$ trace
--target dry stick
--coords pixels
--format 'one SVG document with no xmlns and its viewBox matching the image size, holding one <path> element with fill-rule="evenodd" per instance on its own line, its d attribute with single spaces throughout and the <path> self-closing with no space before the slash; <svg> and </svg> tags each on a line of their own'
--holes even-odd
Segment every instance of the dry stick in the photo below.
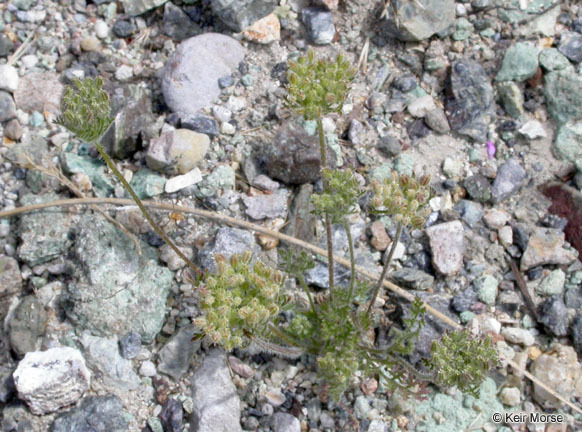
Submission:
<svg viewBox="0 0 582 432">
<path fill-rule="evenodd" d="M 535 305 L 528 290 L 524 279 L 513 259 L 509 258 L 512 270 L 517 284 L 524 298 L 526 304 L 536 321 L 539 321 L 539 316 L 536 309 Z"/>
<path fill-rule="evenodd" d="M 300 247 L 319 255 L 325 256 L 327 252 L 323 249 L 298 239 L 243 220 L 209 211 L 170 204 L 142 201 L 143 206 L 169 211 L 176 211 L 190 214 L 227 224 L 234 225 L 263 234 Z M 34 204 L 0 212 L 0 218 L 6 218 L 33 211 L 53 207 L 98 204 L 107 204 L 125 206 L 135 206 L 135 202 L 129 199 L 111 198 L 86 198 L 84 199 L 70 199 Z M 515 370 L 522 374 L 544 390 L 578 413 L 582 414 L 582 410 L 559 394 L 513 361 L 505 358 L 505 362 Z M 424 307 L 433 316 L 457 330 L 463 330 L 462 326 L 428 304 L 424 303 Z M 413 295 L 396 285 L 388 281 L 383 281 L 384 287 L 396 294 L 412 302 L 415 298 Z M 372 280 L 377 280 L 379 275 L 356 264 L 355 268 L 358 273 Z M 350 261 L 342 257 L 335 257 L 335 261 L 349 269 Z"/>
</svg>

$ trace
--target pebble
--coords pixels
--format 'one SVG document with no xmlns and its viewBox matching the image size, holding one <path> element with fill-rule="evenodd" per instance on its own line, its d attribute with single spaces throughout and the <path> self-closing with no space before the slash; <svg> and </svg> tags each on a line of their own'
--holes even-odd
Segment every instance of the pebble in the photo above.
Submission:
<svg viewBox="0 0 582 432">
<path fill-rule="evenodd" d="M 151 140 L 146 156 L 147 166 L 154 170 L 163 171 L 169 171 L 174 173 L 185 174 L 194 169 L 195 165 L 203 159 L 209 149 L 210 141 L 208 135 L 202 134 L 186 129 L 179 129 L 163 133 L 159 138 Z"/>
<path fill-rule="evenodd" d="M 94 37 L 86 37 L 81 40 L 81 42 L 80 46 L 83 51 L 88 52 L 96 51 L 100 50 L 101 46 L 101 45 L 98 39 Z"/>
<path fill-rule="evenodd" d="M 333 20 L 332 13 L 323 9 L 306 7 L 302 9 L 301 16 L 308 33 L 312 42 L 318 45 L 324 45 L 329 44 L 333 41 L 336 32 Z"/>
<path fill-rule="evenodd" d="M 16 117 L 16 105 L 13 98 L 11 94 L 5 91 L 0 91 L 0 122 L 5 122 Z"/>
<path fill-rule="evenodd" d="M 134 72 L 132 67 L 128 65 L 121 65 L 115 72 L 115 78 L 121 82 L 130 80 L 133 76 Z"/>
<path fill-rule="evenodd" d="M 13 140 L 19 140 L 23 135 L 24 131 L 20 123 L 17 119 L 11 119 L 4 127 L 4 135 L 9 138 Z"/>
<path fill-rule="evenodd" d="M 301 423 L 297 418 L 290 414 L 282 412 L 276 412 L 272 417 L 271 421 L 272 427 L 274 432 L 301 432 Z"/>
<path fill-rule="evenodd" d="M 139 370 L 139 374 L 142 376 L 147 377 L 152 377 L 156 375 L 157 371 L 154 363 L 150 361 L 143 361 L 141 365 Z"/>
<path fill-rule="evenodd" d="M 505 200 L 518 191 L 526 177 L 526 172 L 525 170 L 516 159 L 512 158 L 500 166 L 497 172 L 497 175 L 491 189 L 491 198 L 494 203 L 497 203 Z"/>
<path fill-rule="evenodd" d="M 501 335 L 508 341 L 512 343 L 519 344 L 526 347 L 531 346 L 535 343 L 535 339 L 531 332 L 525 329 L 514 327 L 506 327 L 501 331 Z"/>
<path fill-rule="evenodd" d="M 543 324 L 550 333 L 556 336 L 562 337 L 568 335 L 568 326 L 569 322 L 567 309 L 563 301 L 562 296 L 554 295 L 543 301 L 539 307 L 539 316 L 540 314 L 539 322 Z"/>
<path fill-rule="evenodd" d="M 268 44 L 280 39 L 280 32 L 281 28 L 279 20 L 275 14 L 269 14 L 254 23 L 243 31 L 243 37 L 249 41 L 261 44 Z"/>
<path fill-rule="evenodd" d="M 408 105 L 407 109 L 410 114 L 414 117 L 418 118 L 422 118 L 426 116 L 428 112 L 434 111 L 437 108 L 431 95 L 426 95 L 416 99 Z"/>
<path fill-rule="evenodd" d="M 97 38 L 102 39 L 108 38 L 107 37 L 109 33 L 109 28 L 106 22 L 102 20 L 97 20 L 94 25 L 95 35 L 96 33 Z"/>
<path fill-rule="evenodd" d="M 0 66 L 0 90 L 5 90 L 9 92 L 14 92 L 18 88 L 19 82 L 19 77 L 17 69 L 10 65 L 4 64 Z"/>
<path fill-rule="evenodd" d="M 166 263 L 168 268 L 173 271 L 175 271 L 185 267 L 186 263 L 169 245 L 165 245 L 160 248 L 160 260 Z M 178 247 L 181 252 L 190 260 L 193 258 L 193 251 L 191 247 L 184 246 L 182 247 Z"/>
<path fill-rule="evenodd" d="M 463 268 L 463 255 L 465 250 L 464 239 L 464 231 L 461 222 L 457 221 L 452 221 L 429 227 L 426 231 L 429 237 L 429 241 L 432 253 L 432 260 L 436 270 L 445 275 L 452 275 L 457 273 Z"/>
<path fill-rule="evenodd" d="M 565 32 L 561 34 L 560 43 L 557 49 L 570 60 L 575 63 L 582 63 L 582 34 L 577 33 L 573 32 Z"/>
<path fill-rule="evenodd" d="M 114 395 L 109 395 L 105 396 L 91 396 L 84 398 L 80 405 L 58 416 L 53 423 L 50 430 L 54 432 L 84 431 L 95 430 L 93 425 L 99 425 L 99 427 L 110 432 L 119 432 L 128 430 L 129 426 L 128 413 L 123 410 L 123 403 L 119 397 Z"/>
<path fill-rule="evenodd" d="M 232 117 L 232 113 L 229 109 L 222 106 L 214 105 L 212 108 L 212 112 L 214 117 L 221 123 L 230 121 L 231 117 Z"/>
<path fill-rule="evenodd" d="M 502 390 L 500 394 L 500 399 L 502 402 L 504 404 L 511 407 L 518 406 L 521 401 L 521 394 L 519 388 L 513 387 L 507 387 Z"/>
<path fill-rule="evenodd" d="M 221 133 L 225 135 L 229 135 L 231 136 L 235 134 L 236 132 L 236 127 L 232 124 L 229 122 L 224 122 L 221 124 L 220 131 Z"/>
<path fill-rule="evenodd" d="M 519 42 L 509 48 L 506 52 L 499 72 L 496 77 L 496 81 L 524 81 L 533 76 L 536 72 L 539 64 L 538 61 L 538 48 L 531 44 L 526 42 Z"/>
<path fill-rule="evenodd" d="M 560 295 L 563 293 L 566 276 L 564 272 L 560 269 L 557 269 L 550 272 L 540 283 L 535 289 L 536 293 L 543 296 Z"/>
<path fill-rule="evenodd" d="M 173 193 L 198 183 L 202 180 L 202 176 L 200 170 L 196 167 L 190 171 L 185 174 L 173 177 L 167 180 L 165 184 L 164 189 L 166 193 Z"/>
<path fill-rule="evenodd" d="M 385 251 L 392 240 L 388 236 L 384 224 L 380 221 L 376 221 L 371 224 L 370 229 L 372 236 L 370 243 L 376 250 L 381 251 Z"/>
<path fill-rule="evenodd" d="M 509 221 L 510 217 L 506 212 L 496 209 L 486 209 L 484 212 L 483 219 L 486 224 L 489 228 L 498 230 L 501 228 Z"/>
<path fill-rule="evenodd" d="M 498 286 L 499 284 L 496 278 L 490 275 L 486 275 L 476 280 L 475 280 L 474 284 L 478 299 L 482 302 L 487 305 L 494 305 L 498 290 Z"/>
<path fill-rule="evenodd" d="M 531 140 L 540 138 L 544 138 L 547 136 L 546 132 L 544 128 L 540 122 L 536 120 L 530 120 L 523 125 L 518 131 L 523 135 Z"/>
<path fill-rule="evenodd" d="M 561 265 L 570 263 L 577 258 L 572 251 L 561 248 L 565 241 L 565 234 L 561 231 L 556 229 L 539 227 L 535 227 L 532 234 L 529 239 L 526 249 L 521 258 L 520 269 L 524 271 L 539 265 L 552 264 Z"/>
<path fill-rule="evenodd" d="M 137 331 L 132 330 L 132 331 L 123 336 L 119 341 L 120 350 L 121 356 L 125 359 L 132 359 L 136 357 L 139 353 L 141 349 L 141 336 Z"/>
</svg>

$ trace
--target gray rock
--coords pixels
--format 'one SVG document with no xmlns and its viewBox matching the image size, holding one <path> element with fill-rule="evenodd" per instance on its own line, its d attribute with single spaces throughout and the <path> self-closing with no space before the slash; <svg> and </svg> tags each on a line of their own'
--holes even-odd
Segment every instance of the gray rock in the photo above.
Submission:
<svg viewBox="0 0 582 432">
<path fill-rule="evenodd" d="M 113 124 L 103 137 L 101 142 L 111 156 L 122 159 L 132 155 L 138 148 L 141 142 L 148 142 L 153 138 L 157 137 L 162 124 L 153 113 L 150 92 L 144 85 L 129 84 L 115 89 L 111 92 L 112 110 L 114 117 Z"/>
<path fill-rule="evenodd" d="M 146 156 L 146 162 L 149 168 L 168 174 L 184 174 L 192 170 L 205 156 L 209 148 L 210 140 L 207 135 L 183 128 L 166 132 L 159 137 L 151 141 Z"/>
<path fill-rule="evenodd" d="M 568 69 L 551 72 L 544 76 L 544 94 L 546 99 L 547 109 L 554 119 L 560 124 L 566 123 L 570 120 L 578 120 L 582 119 L 582 75 L 574 73 Z"/>
<path fill-rule="evenodd" d="M 472 176 L 468 177 L 464 180 L 463 185 L 470 197 L 474 200 L 480 202 L 487 202 L 491 197 L 491 186 L 488 179 L 481 174 L 477 173 Z"/>
<path fill-rule="evenodd" d="M 580 144 L 582 141 L 582 120 L 577 121 L 570 121 L 560 126 L 555 139 L 553 150 L 557 158 L 574 162 L 579 159 L 582 159 L 582 145 Z"/>
<path fill-rule="evenodd" d="M 549 72 L 561 70 L 571 67 L 571 65 L 567 58 L 562 54 L 555 48 L 544 48 L 541 52 L 538 58 L 542 68 Z"/>
<path fill-rule="evenodd" d="M 106 164 L 100 160 L 82 156 L 69 152 L 61 152 L 60 159 L 64 172 L 67 174 L 86 174 L 91 181 L 92 187 L 97 196 L 102 197 L 108 197 L 114 190 L 113 184 L 105 172 Z"/>
<path fill-rule="evenodd" d="M 461 200 L 454 205 L 453 210 L 459 213 L 462 219 L 469 227 L 473 227 L 480 222 L 483 216 L 483 207 L 481 204 L 468 200 Z"/>
<path fill-rule="evenodd" d="M 451 301 L 451 305 L 456 312 L 461 313 L 469 310 L 472 305 L 479 299 L 476 292 L 472 286 L 453 297 Z"/>
<path fill-rule="evenodd" d="M 92 336 L 86 332 L 82 334 L 81 343 L 83 346 L 85 357 L 90 367 L 100 373 L 103 384 L 112 390 L 118 389 L 129 390 L 134 390 L 140 385 L 140 379 L 133 370 L 131 361 L 121 357 L 118 347 L 118 341 L 116 337 L 110 338 L 103 338 Z"/>
<path fill-rule="evenodd" d="M 526 176 L 526 170 L 521 166 L 517 160 L 512 158 L 507 161 L 502 165 L 499 168 L 491 190 L 491 198 L 493 203 L 498 203 L 505 200 L 518 191 Z"/>
<path fill-rule="evenodd" d="M 434 277 L 429 274 L 424 272 L 420 270 L 409 268 L 402 268 L 391 273 L 389 277 L 396 282 L 404 287 L 424 291 L 432 287 L 434 282 Z"/>
<path fill-rule="evenodd" d="M 554 335 L 559 337 L 568 335 L 568 314 L 567 309 L 561 297 L 556 295 L 548 298 L 539 306 L 539 321 Z"/>
<path fill-rule="evenodd" d="M 385 136 L 380 138 L 380 139 L 376 146 L 382 153 L 389 157 L 393 157 L 397 156 L 401 153 L 402 147 L 398 139 L 395 138 L 390 135 Z"/>
<path fill-rule="evenodd" d="M 0 90 L 11 92 L 14 92 L 18 87 L 19 79 L 18 70 L 13 66 L 5 64 L 0 65 Z"/>
<path fill-rule="evenodd" d="M 192 396 L 194 409 L 190 419 L 191 429 L 200 432 L 241 432 L 240 417 L 240 401 L 234 385 L 231 380 L 229 370 L 226 365 L 226 356 L 221 350 L 213 349 L 208 354 L 201 365 L 192 377 Z"/>
<path fill-rule="evenodd" d="M 221 191 L 232 190 L 235 186 L 235 171 L 228 165 L 220 165 L 215 169 L 194 187 L 194 193 L 199 199 L 203 199 L 216 196 Z"/>
<path fill-rule="evenodd" d="M 13 378 L 14 367 L 0 367 L 0 402 L 4 404 L 8 402 L 12 398 L 16 391 L 16 390 Z"/>
<path fill-rule="evenodd" d="M 50 72 L 29 73 L 21 77 L 19 81 L 19 87 L 14 93 L 14 98 L 18 108 L 31 113 L 34 111 L 41 113 L 47 111 L 55 114 L 58 110 L 64 87 L 59 80 L 58 73 Z"/>
<path fill-rule="evenodd" d="M 559 45 L 558 50 L 569 59 L 574 62 L 578 63 L 582 62 L 582 35 L 578 33 L 572 32 L 564 32 L 561 36 Z"/>
<path fill-rule="evenodd" d="M 214 33 L 206 33 L 186 40 L 180 44 L 165 66 L 162 77 L 162 89 L 165 101 L 172 111 L 187 114 L 194 114 L 216 100 L 220 94 L 218 79 L 231 74 L 244 57 L 245 51 L 238 41 L 225 35 Z"/>
<path fill-rule="evenodd" d="M 123 409 L 123 405 L 121 399 L 114 395 L 109 395 L 105 396 L 90 396 L 84 399 L 78 407 L 74 408 L 69 411 L 58 416 L 54 421 L 51 427 L 51 432 L 123 432 L 127 431 L 129 426 L 128 415 Z"/>
<path fill-rule="evenodd" d="M 18 397 L 25 402 L 34 414 L 39 415 L 55 411 L 62 407 L 75 403 L 90 386 L 90 374 L 81 353 L 75 349 L 67 347 L 58 347 L 39 352 L 28 352 L 20 362 L 13 375 L 16 388 L 18 392 Z"/>
<path fill-rule="evenodd" d="M 564 272 L 560 269 L 556 269 L 549 273 L 540 283 L 535 290 L 539 295 L 547 296 L 556 295 L 560 295 L 563 293 L 566 276 Z"/>
<path fill-rule="evenodd" d="M 310 135 L 298 121 L 290 121 L 281 125 L 277 131 L 273 142 L 268 144 L 261 153 L 259 161 L 270 177 L 288 184 L 297 184 L 312 183 L 320 179 L 320 167 L 321 159 L 318 138 L 314 135 Z M 330 169 L 336 157 L 335 153 L 328 146 L 326 156 Z"/>
<path fill-rule="evenodd" d="M 288 219 L 288 223 L 283 229 L 283 233 L 297 238 L 310 243 L 315 241 L 315 225 L 317 218 L 313 213 L 313 208 L 311 200 L 311 196 L 313 192 L 313 184 L 303 184 L 300 187 L 291 204 Z"/>
<path fill-rule="evenodd" d="M 215 137 L 219 135 L 219 131 L 217 123 L 214 119 L 203 115 L 188 115 L 181 118 L 181 124 L 182 128 L 188 129 L 199 133 L 207 135 L 211 137 Z"/>
<path fill-rule="evenodd" d="M 72 243 L 69 234 L 72 228 L 78 221 L 78 217 L 71 213 L 39 212 L 22 215 L 20 218 L 19 231 L 21 243 L 17 250 L 18 257 L 31 267 L 48 262 L 65 255 Z M 22 206 L 38 203 L 54 201 L 60 198 L 58 195 L 52 193 L 40 196 L 31 194 L 25 195 L 20 200 Z"/>
<path fill-rule="evenodd" d="M 0 34 L 0 57 L 6 57 L 10 54 L 11 54 L 14 49 L 14 43 L 7 37 L 3 34 Z"/>
<path fill-rule="evenodd" d="M 401 0 L 393 1 L 394 9 L 388 6 L 387 11 L 388 13 L 386 22 L 388 33 L 403 41 L 420 41 L 428 38 L 434 34 L 443 31 L 454 23 L 455 19 L 455 2 L 452 0 L 424 0 L 417 2 L 413 2 Z"/>
<path fill-rule="evenodd" d="M 120 352 L 121 356 L 125 359 L 133 359 L 138 355 L 141 350 L 141 335 L 137 332 L 132 330 L 128 333 L 119 339 L 119 344 Z"/>
<path fill-rule="evenodd" d="M 190 360 L 195 350 L 200 343 L 195 344 L 191 341 L 196 332 L 196 327 L 188 325 L 179 329 L 177 333 L 172 337 L 160 351 L 158 355 L 158 370 L 163 373 L 168 375 L 178 380 L 187 372 L 190 364 Z"/>
<path fill-rule="evenodd" d="M 28 352 L 34 351 L 41 347 L 39 338 L 43 336 L 46 330 L 48 317 L 43 305 L 35 296 L 30 295 L 23 298 L 9 318 L 8 325 L 8 334 L 11 347 L 20 358 Z"/>
<path fill-rule="evenodd" d="M 16 105 L 11 94 L 6 91 L 0 90 L 0 122 L 4 122 L 10 120 L 16 116 Z"/>
<path fill-rule="evenodd" d="M 180 41 L 190 38 L 202 32 L 202 30 L 198 24 L 192 21 L 186 13 L 180 8 L 169 2 L 167 2 L 164 8 L 164 12 L 162 28 L 162 33 L 167 36 L 175 40 Z"/>
<path fill-rule="evenodd" d="M 565 235 L 561 230 L 549 228 L 536 227 L 529 239 L 527 246 L 521 258 L 520 269 L 524 271 L 539 265 L 552 264 L 560 265 L 572 263 L 576 258 L 573 252 L 562 248 L 565 240 Z"/>
<path fill-rule="evenodd" d="M 496 278 L 490 275 L 485 275 L 474 281 L 474 288 L 477 294 L 478 299 L 483 303 L 489 305 L 495 305 L 495 301 L 498 291 L 498 286 L 499 284 Z"/>
<path fill-rule="evenodd" d="M 455 25 L 455 31 L 451 36 L 453 40 L 458 41 L 463 41 L 469 38 L 473 34 L 474 28 L 473 24 L 468 20 L 463 17 L 456 20 Z"/>
<path fill-rule="evenodd" d="M 246 207 L 246 214 L 255 220 L 268 219 L 272 219 L 278 217 L 286 218 L 289 191 L 285 189 L 280 189 L 270 194 L 262 194 L 251 196 L 243 195 L 242 200 Z"/>
<path fill-rule="evenodd" d="M 524 96 L 519 86 L 515 83 L 511 81 L 497 83 L 497 89 L 505 112 L 514 118 L 519 119 L 524 113 Z"/>
<path fill-rule="evenodd" d="M 325 9 L 315 8 L 304 8 L 302 11 L 302 21 L 306 28 L 312 42 L 318 45 L 323 45 L 330 44 L 333 40 L 335 36 L 335 27 L 333 21 L 332 13 Z"/>
<path fill-rule="evenodd" d="M 126 14 L 130 16 L 137 16 L 142 14 L 150 10 L 158 7 L 165 3 L 168 0 L 121 0 Z"/>
<path fill-rule="evenodd" d="M 507 50 L 504 57 L 501 68 L 495 79 L 497 81 L 524 81 L 534 75 L 538 67 L 538 48 L 526 42 L 518 42 Z"/>
<path fill-rule="evenodd" d="M 182 432 L 183 428 L 182 424 L 183 422 L 184 411 L 181 403 L 174 399 L 168 399 L 164 405 L 161 412 L 160 411 L 159 417 L 165 432 Z"/>
<path fill-rule="evenodd" d="M 574 347 L 578 353 L 582 353 L 582 312 L 577 312 L 576 316 L 575 316 L 570 330 Z"/>
<path fill-rule="evenodd" d="M 215 254 L 220 254 L 228 258 L 234 254 L 241 254 L 248 250 L 258 253 L 258 247 L 252 233 L 246 230 L 224 227 L 218 230 L 216 237 L 214 241 L 206 245 L 199 251 L 198 256 L 199 261 L 202 268 L 207 270 L 212 273 L 218 271 L 214 257 Z"/>
<path fill-rule="evenodd" d="M 123 19 L 119 18 L 114 24 L 112 28 L 114 35 L 120 38 L 124 38 L 129 37 L 136 33 L 138 31 L 137 27 L 133 21 L 134 20 Z"/>
<path fill-rule="evenodd" d="M 441 134 L 447 134 L 450 130 L 450 126 L 446 114 L 441 108 L 437 108 L 433 110 L 428 112 L 424 118 L 424 120 L 428 127 L 434 131 Z"/>
<path fill-rule="evenodd" d="M 277 412 L 272 416 L 271 421 L 272 427 L 275 432 L 301 432 L 301 426 L 299 420 L 294 416 L 290 414 L 281 412 Z"/>
<path fill-rule="evenodd" d="M 479 142 L 485 142 L 487 135 L 487 127 L 492 122 L 494 102 L 493 91 L 489 78 L 480 64 L 474 60 L 462 59 L 452 63 L 450 78 L 448 82 L 449 94 L 450 96 L 446 102 L 446 108 L 450 126 L 454 131 L 468 136 Z"/>
<path fill-rule="evenodd" d="M 4 132 L 5 136 L 13 140 L 18 140 L 22 137 L 23 133 L 24 132 L 22 127 L 17 119 L 13 119 L 8 122 L 4 128 Z"/>
<path fill-rule="evenodd" d="M 22 287 L 22 277 L 18 263 L 16 259 L 4 255 L 0 255 L 0 298 L 6 298 L 18 293 Z"/>
<path fill-rule="evenodd" d="M 99 336 L 122 335 L 134 330 L 140 333 L 143 342 L 150 343 L 161 329 L 165 314 L 165 306 L 172 279 L 172 273 L 166 268 L 158 265 L 157 250 L 141 242 L 142 256 L 137 255 L 132 241 L 114 226 L 100 216 L 87 217 L 80 224 L 77 240 L 73 250 L 75 259 L 79 262 L 75 273 L 78 283 L 68 283 L 67 291 L 63 296 L 63 305 L 68 316 L 74 324 Z"/>
<path fill-rule="evenodd" d="M 448 275 L 452 275 L 457 273 L 462 269 L 463 263 L 463 255 L 465 250 L 463 226 L 460 221 L 452 221 L 429 227 L 426 231 L 428 236 L 432 253 L 432 261 L 434 266 L 441 274 Z"/>
<path fill-rule="evenodd" d="M 239 33 L 260 19 L 272 13 L 277 5 L 276 0 L 211 0 L 212 13 L 217 17 L 228 27 L 233 31 Z"/>
</svg>

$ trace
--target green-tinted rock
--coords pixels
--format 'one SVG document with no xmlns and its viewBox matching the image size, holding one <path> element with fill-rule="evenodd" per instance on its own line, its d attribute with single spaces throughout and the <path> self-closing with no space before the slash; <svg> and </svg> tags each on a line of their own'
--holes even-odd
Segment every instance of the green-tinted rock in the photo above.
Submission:
<svg viewBox="0 0 582 432">
<path fill-rule="evenodd" d="M 502 64 L 501 69 L 495 79 L 497 81 L 523 81 L 534 75 L 538 67 L 538 48 L 528 43 L 517 43 L 506 51 Z"/>
<path fill-rule="evenodd" d="M 544 278 L 536 288 L 536 293 L 544 296 L 548 296 L 562 294 L 564 289 L 565 279 L 565 274 L 561 269 L 556 269 Z"/>
<path fill-rule="evenodd" d="M 524 104 L 524 97 L 520 88 L 515 82 L 508 81 L 497 83 L 498 93 L 501 99 L 505 112 L 514 118 L 520 118 L 524 113 L 523 102 Z"/>
<path fill-rule="evenodd" d="M 423 419 L 422 424 L 417 424 L 415 431 L 422 432 L 446 432 L 466 430 L 474 421 L 479 416 L 490 419 L 494 412 L 503 412 L 504 408 L 502 404 L 496 397 L 497 388 L 495 383 L 491 378 L 487 378 L 481 385 L 479 398 L 465 403 L 465 397 L 461 392 L 457 392 L 452 396 L 437 391 L 431 394 L 427 400 L 423 402 L 415 404 L 414 410 L 417 417 Z"/>
<path fill-rule="evenodd" d="M 470 37 L 473 32 L 474 28 L 473 24 L 465 18 L 460 18 L 456 20 L 455 30 L 452 36 L 453 40 L 458 41 L 462 41 Z"/>
<path fill-rule="evenodd" d="M 582 119 L 582 76 L 567 69 L 565 70 L 551 72 L 545 75 L 544 80 L 544 90 L 548 111 L 557 122 L 561 124 L 565 123 L 570 120 L 575 120 Z"/>
<path fill-rule="evenodd" d="M 496 33 L 494 29 L 490 27 L 480 31 L 481 32 L 479 33 L 482 37 L 489 38 L 493 38 Z"/>
<path fill-rule="evenodd" d="M 63 152 L 60 157 L 61 163 L 66 174 L 84 173 L 89 176 L 95 192 L 98 197 L 105 197 L 113 193 L 114 187 L 110 180 L 105 173 L 105 163 L 96 159 L 85 157 L 69 152 Z"/>
<path fill-rule="evenodd" d="M 72 242 L 69 237 L 69 233 L 79 218 L 68 212 L 46 210 L 37 212 L 21 215 L 18 231 L 21 239 L 21 243 L 17 250 L 17 257 L 32 267 L 53 260 L 66 254 Z M 32 194 L 25 195 L 21 199 L 22 206 L 39 203 L 55 201 L 63 197 L 52 193 L 40 196 Z"/>
<path fill-rule="evenodd" d="M 565 69 L 571 67 L 569 60 L 561 53 L 555 48 L 546 48 L 540 53 L 539 58 L 540 65 L 547 71 L 551 72 Z"/>
<path fill-rule="evenodd" d="M 565 159 L 574 162 L 582 157 L 582 120 L 575 122 L 571 121 L 560 126 L 554 142 L 554 154 L 560 159 Z"/>
<path fill-rule="evenodd" d="M 400 175 L 405 174 L 411 177 L 414 167 L 414 161 L 413 157 L 407 154 L 400 154 L 396 159 L 394 163 L 394 168 Z"/>
<path fill-rule="evenodd" d="M 29 295 L 22 299 L 11 316 L 8 323 L 8 333 L 11 347 L 18 356 L 22 357 L 28 352 L 35 351 L 40 348 L 40 342 L 39 338 L 45 333 L 48 319 L 47 315 L 41 302 L 34 295 Z"/>
<path fill-rule="evenodd" d="M 463 311 L 459 316 L 462 323 L 465 324 L 469 322 L 473 319 L 475 315 L 473 312 L 469 311 Z"/>
<path fill-rule="evenodd" d="M 165 306 L 172 279 L 172 272 L 165 267 L 159 265 L 156 250 L 144 243 L 140 243 L 142 255 L 138 255 L 132 241 L 116 227 L 98 215 L 84 217 L 79 225 L 80 229 L 73 251 L 73 257 L 77 262 L 74 275 L 77 282 L 68 284 L 67 292 L 63 294 L 63 305 L 68 316 L 74 324 L 98 336 L 124 335 L 133 330 L 140 333 L 143 342 L 150 343 L 163 326 L 165 312 Z"/>
<path fill-rule="evenodd" d="M 524 10 L 521 9 L 519 0 L 503 0 L 500 7 L 497 11 L 498 16 L 502 21 L 512 23 L 521 22 L 528 19 L 536 18 L 538 14 L 547 9 L 551 6 L 554 0 L 533 0 L 529 2 L 527 8 Z"/>
<path fill-rule="evenodd" d="M 370 181 L 374 180 L 382 182 L 385 178 L 386 179 L 390 178 L 391 173 L 393 169 L 393 164 L 391 161 L 387 161 L 382 164 L 372 169 L 368 177 Z"/>
<path fill-rule="evenodd" d="M 233 189 L 235 184 L 235 174 L 231 167 L 227 165 L 222 165 L 218 167 L 201 182 L 197 186 L 196 195 L 200 198 L 210 197 L 216 195 L 219 190 Z"/>
<path fill-rule="evenodd" d="M 140 199 L 147 199 L 159 195 L 164 192 L 164 187 L 167 180 L 166 177 L 146 168 L 142 168 L 133 175 L 130 185 L 134 190 Z"/>
<path fill-rule="evenodd" d="M 469 151 L 469 162 L 478 162 L 482 161 L 483 157 L 482 150 L 477 148 L 471 148 Z"/>
<path fill-rule="evenodd" d="M 497 294 L 498 287 L 498 283 L 497 279 L 490 275 L 486 275 L 475 280 L 474 284 L 479 300 L 484 303 L 488 305 L 494 305 Z"/>
</svg>

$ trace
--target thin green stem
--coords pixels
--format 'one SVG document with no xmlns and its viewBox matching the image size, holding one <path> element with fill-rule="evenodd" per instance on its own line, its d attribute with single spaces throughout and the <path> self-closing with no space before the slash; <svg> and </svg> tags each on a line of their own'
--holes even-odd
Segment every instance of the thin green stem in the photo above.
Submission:
<svg viewBox="0 0 582 432">
<path fill-rule="evenodd" d="M 333 303 L 334 273 L 333 245 L 332 238 L 332 232 L 331 219 L 327 213 L 325 217 L 327 244 L 328 265 L 329 275 L 329 282 L 330 302 Z M 323 125 L 321 116 L 317 118 L 317 125 L 319 138 L 321 161 L 320 172 L 327 166 L 325 147 L 325 135 L 323 129 Z M 322 176 L 324 192 L 328 186 L 326 180 Z"/>
<path fill-rule="evenodd" d="M 355 263 L 354 250 L 352 238 L 350 229 L 346 219 L 344 217 L 343 225 L 346 232 L 347 237 L 348 241 L 350 262 L 351 266 L 350 285 L 349 291 L 348 302 L 351 303 L 354 289 L 355 281 Z"/>
<path fill-rule="evenodd" d="M 399 222 L 397 226 L 397 230 L 394 238 L 392 242 L 390 251 L 379 279 L 377 281 L 373 295 L 371 300 L 366 311 L 366 316 L 368 317 L 375 302 L 377 298 L 378 294 L 380 290 L 383 285 L 384 279 L 386 275 L 390 265 L 391 261 L 399 240 L 402 230 L 402 223 Z"/>
<path fill-rule="evenodd" d="M 310 293 L 308 288 L 302 275 L 299 275 L 298 277 L 300 284 L 305 292 L 308 298 L 311 307 L 314 314 L 319 319 L 319 315 L 316 309 L 315 304 Z"/>
<path fill-rule="evenodd" d="M 116 167 L 104 149 L 99 143 L 95 142 L 95 144 L 100 154 L 105 161 L 107 165 L 129 193 L 140 209 L 144 216 L 164 242 L 170 246 L 174 251 L 188 266 L 191 269 L 197 274 L 201 274 L 201 270 L 189 259 L 183 253 L 168 237 L 153 219 L 133 189 Z"/>
</svg>

